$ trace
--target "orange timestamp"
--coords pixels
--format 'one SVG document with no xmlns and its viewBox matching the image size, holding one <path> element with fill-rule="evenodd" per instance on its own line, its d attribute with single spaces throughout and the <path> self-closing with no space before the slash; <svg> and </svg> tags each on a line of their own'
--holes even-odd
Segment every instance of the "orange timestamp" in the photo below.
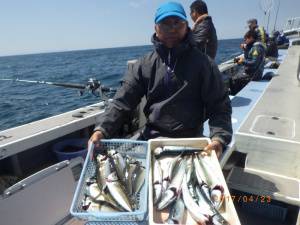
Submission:
<svg viewBox="0 0 300 225">
<path fill-rule="evenodd" d="M 231 199 L 234 202 L 242 203 L 240 202 L 247 203 L 271 203 L 272 199 L 271 200 L 271 196 L 265 195 L 224 195 L 223 198 L 223 200 L 228 201 Z"/>
</svg>

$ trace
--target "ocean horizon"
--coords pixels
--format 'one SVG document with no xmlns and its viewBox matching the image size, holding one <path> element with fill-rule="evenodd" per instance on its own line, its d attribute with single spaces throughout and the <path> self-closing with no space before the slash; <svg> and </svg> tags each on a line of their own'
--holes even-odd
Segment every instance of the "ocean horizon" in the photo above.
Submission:
<svg viewBox="0 0 300 225">
<path fill-rule="evenodd" d="M 108 49 L 123 48 L 140 47 L 152 46 L 152 44 L 146 44 L 142 45 L 138 45 L 122 46 L 121 46 L 97 48 L 81 49 L 75 49 L 67 50 L 69 49 L 61 50 L 49 50 L 27 53 L 12 54 L 4 55 L 0 55 L 0 57 L 4 57 L 19 56 L 33 55 L 44 54 L 58 53 L 69 52 L 87 51 L 92 50 L 101 50 Z M 226 39 L 221 39 L 217 41 L 225 41 L 238 40 L 242 40 L 242 38 L 230 38 Z"/>
<path fill-rule="evenodd" d="M 86 50 L 77 50 L 58 52 L 30 54 L 0 57 L 0 79 L 19 79 L 65 83 L 86 84 L 89 79 L 92 78 L 99 80 L 104 86 L 118 88 L 127 67 L 127 61 L 138 58 L 153 50 L 153 45 L 145 45 L 141 46 L 135 46 Z M 58 87 L 50 85 L 7 81 L 1 80 L 0 85 L 0 131 L 52 116 L 92 104 L 99 102 L 101 100 L 88 93 L 79 96 L 77 90 Z M 228 40 L 220 40 L 216 60 L 217 65 L 241 53 L 240 46 L 242 39 L 232 39 Z"/>
</svg>

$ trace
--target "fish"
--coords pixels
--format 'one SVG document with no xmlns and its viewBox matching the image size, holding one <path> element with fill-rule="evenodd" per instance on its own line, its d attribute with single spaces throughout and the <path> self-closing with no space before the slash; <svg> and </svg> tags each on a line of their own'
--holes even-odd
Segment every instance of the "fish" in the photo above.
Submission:
<svg viewBox="0 0 300 225">
<path fill-rule="evenodd" d="M 118 176 L 120 180 L 123 184 L 124 186 L 126 185 L 125 178 L 126 166 L 126 162 L 124 158 L 123 158 L 121 154 L 114 150 L 110 150 L 109 153 L 110 157 L 113 159 L 112 162 L 114 166 Z"/>
<path fill-rule="evenodd" d="M 101 189 L 100 191 L 98 184 L 96 183 L 94 183 L 89 186 L 87 186 L 87 195 L 92 198 L 95 199 L 101 195 Z"/>
<path fill-rule="evenodd" d="M 205 175 L 207 183 L 212 189 L 216 186 L 220 185 L 221 183 L 221 182 L 218 176 L 215 172 L 215 168 L 212 166 L 208 156 L 202 156 L 198 155 L 198 158 L 201 166 Z"/>
<path fill-rule="evenodd" d="M 107 187 L 110 193 L 116 202 L 127 211 L 132 212 L 132 207 L 130 201 L 128 197 L 124 191 L 117 175 L 115 171 L 108 175 L 106 182 L 107 186 Z"/>
<path fill-rule="evenodd" d="M 193 163 L 195 170 L 195 174 L 198 181 L 199 186 L 200 185 L 203 185 L 204 183 L 207 184 L 207 182 L 205 174 L 204 174 L 202 166 L 200 164 L 199 159 L 197 154 L 196 153 L 193 157 Z"/>
<path fill-rule="evenodd" d="M 169 162 L 168 166 L 168 170 L 164 171 L 163 174 L 163 180 L 162 182 L 163 192 L 167 190 L 168 186 L 171 181 L 173 177 L 174 171 L 174 169 L 177 164 L 177 163 L 181 161 L 181 155 L 179 155 L 170 161 Z"/>
<path fill-rule="evenodd" d="M 96 199 L 92 199 L 94 202 L 101 203 L 101 204 L 105 203 L 109 206 L 117 210 L 118 211 L 124 211 L 124 210 L 113 198 L 110 194 L 109 192 L 103 191 Z"/>
<path fill-rule="evenodd" d="M 118 212 L 118 210 L 112 207 L 104 202 L 96 202 L 89 200 L 90 202 L 86 205 L 84 210 L 88 212 L 100 212 L 98 211 L 105 212 Z"/>
<path fill-rule="evenodd" d="M 108 158 L 107 155 L 98 154 L 96 158 L 97 162 L 96 169 L 96 177 L 97 183 L 100 189 L 100 190 L 104 190 L 106 186 L 105 171 L 105 162 Z"/>
<path fill-rule="evenodd" d="M 138 194 L 141 188 L 145 181 L 145 168 L 139 163 L 133 173 L 132 180 L 132 190 L 135 195 Z"/>
<path fill-rule="evenodd" d="M 205 150 L 202 148 L 191 147 L 185 146 L 166 146 L 162 147 L 157 147 L 153 152 L 155 157 L 158 158 L 164 155 L 178 155 L 183 153 L 184 154 L 192 154 L 196 152 L 199 152 Z"/>
<path fill-rule="evenodd" d="M 212 216 L 212 224 L 217 225 L 229 225 L 228 221 L 223 217 L 215 207 L 212 202 L 204 195 L 206 195 L 203 190 L 200 186 L 196 186 L 195 189 L 196 192 L 199 200 L 198 203 L 199 206 L 203 208 L 203 207 L 208 208 L 212 211 L 213 215 Z"/>
<path fill-rule="evenodd" d="M 179 195 L 175 202 L 170 209 L 169 216 L 167 220 L 167 221 L 164 222 L 167 224 L 183 224 L 183 222 L 185 211 L 185 206 L 183 201 Z"/>
<path fill-rule="evenodd" d="M 85 195 L 81 203 L 81 206 L 84 211 L 86 211 L 89 207 L 93 201 L 92 200 L 88 195 Z"/>
<path fill-rule="evenodd" d="M 210 186 L 211 190 L 211 199 L 215 207 L 218 209 L 220 208 L 223 202 L 224 188 L 218 176 L 215 172 L 215 167 L 214 169 L 210 162 L 208 156 L 199 156 L 199 162 L 203 169 L 203 171 L 207 179 L 207 184 Z"/>
<path fill-rule="evenodd" d="M 126 170 L 125 177 L 125 181 L 127 193 L 131 196 L 133 193 L 133 174 L 136 169 L 137 165 L 136 163 L 130 163 L 129 162 L 128 167 Z"/>
<path fill-rule="evenodd" d="M 205 225 L 210 223 L 211 221 L 212 223 L 212 215 L 211 211 L 201 208 L 194 200 L 190 194 L 189 192 L 188 185 L 187 175 L 185 174 L 183 178 L 182 187 L 182 196 L 184 203 L 185 206 L 192 217 L 196 222 L 202 225 Z"/>
<path fill-rule="evenodd" d="M 181 160 L 177 171 L 172 180 L 168 188 L 164 193 L 160 201 L 157 206 L 158 210 L 162 210 L 172 203 L 175 200 L 178 195 L 180 191 L 183 178 L 184 173 L 185 175 L 186 165 L 186 160 L 184 159 L 185 160 Z"/>
<path fill-rule="evenodd" d="M 160 162 L 158 160 L 154 159 L 153 174 L 153 193 L 154 197 L 153 201 L 155 205 L 157 204 L 161 197 L 162 193 L 162 172 Z"/>
</svg>

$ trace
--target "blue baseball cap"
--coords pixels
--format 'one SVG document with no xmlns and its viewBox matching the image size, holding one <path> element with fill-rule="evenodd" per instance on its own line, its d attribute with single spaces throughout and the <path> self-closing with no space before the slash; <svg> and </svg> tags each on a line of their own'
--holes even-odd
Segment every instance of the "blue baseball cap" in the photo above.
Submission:
<svg viewBox="0 0 300 225">
<path fill-rule="evenodd" d="M 174 2 L 168 2 L 160 5 L 156 12 L 155 17 L 155 24 L 159 23 L 161 21 L 167 17 L 171 16 L 175 16 L 187 21 L 186 14 L 183 7 L 180 3 Z"/>
</svg>

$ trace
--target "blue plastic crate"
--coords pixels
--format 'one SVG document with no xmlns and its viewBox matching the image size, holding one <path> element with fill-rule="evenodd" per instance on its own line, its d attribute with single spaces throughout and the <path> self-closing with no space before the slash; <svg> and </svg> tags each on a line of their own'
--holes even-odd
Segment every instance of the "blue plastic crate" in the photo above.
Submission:
<svg viewBox="0 0 300 225">
<path fill-rule="evenodd" d="M 145 168 L 145 181 L 140 191 L 137 195 L 137 207 L 135 211 L 131 212 L 119 212 L 115 213 L 101 212 L 87 212 L 82 209 L 81 205 L 84 195 L 86 188 L 86 179 L 94 175 L 96 167 L 95 161 L 90 159 L 91 152 L 89 151 L 85 160 L 84 166 L 80 177 L 72 203 L 70 211 L 72 215 L 76 217 L 84 220 L 96 222 L 101 220 L 101 224 L 112 224 L 111 221 L 129 222 L 125 224 L 138 224 L 131 222 L 138 221 L 143 221 L 147 217 L 148 195 L 148 187 L 149 165 L 149 158 L 148 147 L 148 143 L 144 141 L 138 141 L 115 139 L 109 140 L 101 140 L 100 145 L 105 148 L 113 149 L 121 153 L 126 153 L 126 154 L 135 158 L 142 163 Z"/>
</svg>

